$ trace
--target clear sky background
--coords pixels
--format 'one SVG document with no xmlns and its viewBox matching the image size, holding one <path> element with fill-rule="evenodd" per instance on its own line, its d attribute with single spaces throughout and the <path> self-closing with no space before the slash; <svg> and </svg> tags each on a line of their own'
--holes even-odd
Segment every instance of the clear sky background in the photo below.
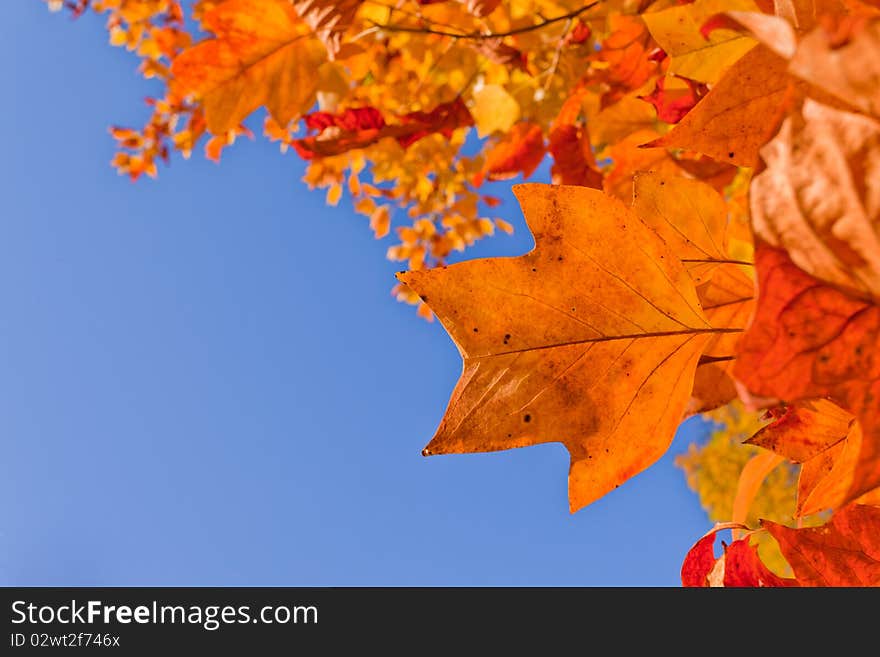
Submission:
<svg viewBox="0 0 880 657">
<path fill-rule="evenodd" d="M 0 27 L 0 76 L 2 80 L 0 182 L 0 585 L 677 585 L 684 552 L 710 525 L 672 459 L 706 431 L 699 421 L 686 422 L 664 459 L 601 500 L 571 516 L 566 501 L 567 452 L 557 444 L 485 455 L 422 458 L 419 451 L 433 434 L 461 368 L 458 352 L 439 324 L 427 324 L 389 296 L 396 265 L 383 259 L 388 243 L 373 240 L 365 221 L 345 204 L 327 209 L 321 192 L 309 192 L 301 180 L 303 164 L 265 141 L 241 142 L 225 153 L 220 167 L 198 155 L 161 170 L 159 180 L 131 183 L 108 166 L 114 147 L 107 125 L 141 125 L 147 113 L 141 99 L 155 89 L 136 75 L 134 57 L 108 45 L 102 18 L 50 14 L 39 0 L 7 1 Z M 518 232 L 488 240 L 465 257 L 523 254 L 533 242 L 509 193 L 501 210 Z"/>
</svg>

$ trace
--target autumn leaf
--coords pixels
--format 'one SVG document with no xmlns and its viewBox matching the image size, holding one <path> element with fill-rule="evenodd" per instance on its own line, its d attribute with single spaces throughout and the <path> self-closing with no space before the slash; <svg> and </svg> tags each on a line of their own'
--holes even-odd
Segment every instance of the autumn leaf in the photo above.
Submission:
<svg viewBox="0 0 880 657">
<path fill-rule="evenodd" d="M 751 437 L 747 442 L 771 450 L 795 463 L 801 463 L 795 517 L 801 517 L 841 507 L 849 500 L 848 494 L 859 468 L 863 434 L 860 426 L 851 414 L 826 399 L 800 401 L 785 407 L 770 409 L 769 413 L 775 420 Z M 880 488 L 859 497 L 856 501 L 865 504 L 880 503 Z"/>
<path fill-rule="evenodd" d="M 656 46 L 642 18 L 637 16 L 615 15 L 609 19 L 610 36 L 604 41 L 603 46 L 595 55 L 596 59 L 606 64 L 607 68 L 599 72 L 598 77 L 609 85 L 610 90 L 603 95 L 602 104 L 607 105 L 623 96 L 627 92 L 637 90 L 647 82 L 657 70 L 657 62 L 648 56 Z"/>
<path fill-rule="evenodd" d="M 756 5 L 750 0 L 696 0 L 695 2 L 669 8 L 661 11 L 645 13 L 643 18 L 652 36 L 670 58 L 668 73 L 701 82 L 716 83 L 721 75 L 755 45 L 755 41 L 747 35 L 731 30 L 716 30 L 707 36 L 701 31 L 702 26 L 712 16 L 722 11 L 758 11 Z"/>
<path fill-rule="evenodd" d="M 800 113 L 786 119 L 776 137 L 760 151 L 767 168 L 752 182 L 751 202 L 752 222 L 756 235 L 772 246 L 786 249 L 796 265 L 813 276 L 855 294 L 877 301 L 880 297 L 880 200 L 875 183 L 880 175 L 880 124 L 867 117 L 835 109 L 807 99 Z"/>
<path fill-rule="evenodd" d="M 823 399 L 814 399 L 797 402 L 791 405 L 770 409 L 768 415 L 774 419 L 745 442 L 774 452 L 796 463 L 804 463 L 836 444 L 845 439 L 855 421 L 853 416 L 829 400 Z"/>
<path fill-rule="evenodd" d="M 852 297 L 810 276 L 795 266 L 785 252 L 760 244 L 755 254 L 759 293 L 758 304 L 753 324 L 739 342 L 734 374 L 753 393 L 766 397 L 794 401 L 828 396 L 858 418 L 864 435 L 851 485 L 846 495 L 847 501 L 880 486 L 880 424 L 877 401 L 880 396 L 880 363 L 875 356 L 880 326 L 880 309 L 869 302 Z"/>
<path fill-rule="evenodd" d="M 710 322 L 715 328 L 736 329 L 746 326 L 753 308 L 753 282 L 727 254 L 727 207 L 722 197 L 708 184 L 675 176 L 641 172 L 634 178 L 632 207 L 638 216 L 661 236 L 682 261 L 694 282 L 702 308 Z M 698 369 L 690 409 L 694 412 L 710 410 L 728 402 L 737 395 L 730 375 L 738 334 L 732 331 L 715 335 L 706 343 L 703 354 L 706 358 Z"/>
<path fill-rule="evenodd" d="M 393 138 L 404 148 L 431 134 L 439 132 L 448 136 L 455 129 L 472 125 L 473 121 L 468 111 L 459 98 L 449 103 L 440 105 L 429 112 L 413 112 L 400 116 L 396 124 L 388 124 L 378 111 L 371 107 L 349 109 L 337 114 L 318 112 L 304 116 L 307 128 L 320 131 L 318 135 L 292 140 L 291 143 L 302 159 L 313 159 L 337 155 L 356 149 L 366 148 L 385 138 Z"/>
<path fill-rule="evenodd" d="M 783 554 L 791 565 L 797 580 L 801 586 L 880 586 L 880 507 L 863 505 L 851 505 L 834 515 L 828 523 L 820 527 L 793 529 L 767 520 L 761 524 L 777 541 Z"/>
<path fill-rule="evenodd" d="M 801 517 L 831 509 L 840 508 L 851 499 L 849 493 L 861 468 L 863 433 L 860 424 L 856 422 L 851 427 L 844 439 L 832 445 L 803 464 L 798 482 L 798 499 L 796 515 Z M 855 498 L 854 503 L 880 505 L 880 487 Z"/>
<path fill-rule="evenodd" d="M 632 207 L 639 217 L 658 233 L 688 268 L 704 269 L 707 264 L 710 270 L 727 259 L 726 246 L 727 211 L 725 201 L 714 189 L 700 182 L 679 177 L 643 171 L 634 177 Z"/>
<path fill-rule="evenodd" d="M 548 147 L 553 163 L 550 171 L 553 184 L 578 185 L 602 189 L 603 175 L 599 170 L 593 152 L 589 133 L 586 124 L 581 122 L 582 107 L 585 94 L 583 88 L 578 88 L 564 103 L 551 128 Z"/>
<path fill-rule="evenodd" d="M 596 499 L 655 462 L 667 449 L 687 403 L 696 364 L 706 340 L 717 331 L 709 326 L 700 309 L 693 284 L 672 250 L 622 204 L 589 188 L 521 185 L 514 188 L 536 241 L 535 250 L 525 256 L 471 261 L 436 270 L 409 272 L 398 277 L 425 300 L 458 345 L 464 360 L 464 370 L 439 429 L 424 453 L 431 454 L 492 451 L 553 441 L 563 442 L 570 452 L 569 497 L 573 512 Z"/>
<path fill-rule="evenodd" d="M 727 522 L 734 518 L 737 498 L 744 499 L 743 481 L 746 469 L 756 456 L 765 453 L 761 448 L 743 443 L 764 424 L 758 411 L 748 411 L 740 402 L 734 402 L 702 416 L 714 427 L 708 441 L 690 444 L 686 452 L 677 456 L 675 462 L 686 474 L 688 487 L 698 494 L 699 502 L 712 522 Z M 762 518 L 784 523 L 793 522 L 796 505 L 798 477 L 797 468 L 786 462 L 772 469 L 763 481 L 747 506 L 745 518 L 740 520 L 744 526 L 757 527 Z M 782 556 L 775 541 L 764 532 L 751 533 L 749 544 L 755 546 L 763 562 L 775 573 L 782 576 L 790 576 L 790 568 Z"/>
<path fill-rule="evenodd" d="M 487 152 L 483 173 L 488 180 L 504 180 L 512 178 L 521 173 L 525 179 L 533 173 L 544 157 L 546 151 L 541 127 L 535 123 L 527 122 L 520 122 L 512 128 L 508 134 Z"/>
<path fill-rule="evenodd" d="M 573 185 L 578 185 L 601 189 L 603 177 L 596 164 L 591 148 L 589 137 L 586 126 L 568 124 L 554 127 L 550 132 L 548 149 L 553 159 L 553 164 L 551 168 L 551 178 L 554 184 Z"/>
<path fill-rule="evenodd" d="M 172 66 L 175 87 L 181 95 L 196 94 L 202 101 L 208 128 L 213 134 L 221 134 L 236 127 L 244 118 L 259 107 L 265 105 L 276 122 L 283 125 L 308 110 L 314 101 L 318 83 L 315 71 L 327 57 L 320 45 L 308 39 L 308 27 L 299 19 L 290 2 L 283 0 L 226 0 L 207 11 L 202 20 L 203 29 L 215 35 L 176 56 Z"/>
<path fill-rule="evenodd" d="M 342 36 L 351 26 L 356 12 L 364 0 L 343 0 L 339 1 L 321 0 L 293 0 L 293 5 L 297 13 L 312 29 L 326 47 L 330 60 L 334 59 L 340 49 Z"/>
<path fill-rule="evenodd" d="M 723 556 L 715 560 L 713 549 L 715 534 L 721 530 L 739 527 L 736 523 L 719 524 L 692 547 L 686 556 L 682 568 L 682 582 L 684 586 L 769 586 L 773 587 L 860 586 L 880 586 L 880 507 L 853 504 L 835 514 L 828 523 L 818 527 L 791 528 L 771 521 L 762 521 L 761 525 L 777 542 L 782 553 L 790 565 L 795 577 L 791 579 L 777 577 L 762 563 L 756 551 L 743 539 L 725 547 Z"/>
<path fill-rule="evenodd" d="M 738 523 L 745 523 L 752 505 L 762 485 L 767 478 L 783 461 L 783 457 L 771 452 L 762 452 L 752 457 L 746 464 L 741 472 L 734 499 L 731 522 Z M 734 538 L 741 538 L 742 530 L 734 529 L 733 534 Z"/>
<path fill-rule="evenodd" d="M 514 98 L 507 92 L 503 86 L 491 84 L 483 86 L 479 91 L 474 91 L 474 104 L 471 110 L 479 137 L 483 137 L 496 132 L 506 132 L 510 130 L 520 117 L 520 107 Z"/>
<path fill-rule="evenodd" d="M 733 542 L 730 546 L 724 545 L 722 555 L 716 559 L 714 552 L 714 545 L 717 532 L 727 529 L 742 528 L 738 523 L 725 523 L 717 525 L 691 547 L 684 559 L 681 571 L 682 586 L 687 587 L 783 587 L 800 586 L 796 580 L 780 577 L 768 569 L 761 560 L 755 547 L 745 538 Z"/>
<path fill-rule="evenodd" d="M 707 91 L 705 86 L 688 79 L 669 76 L 657 80 L 654 91 L 640 98 L 651 104 L 656 110 L 658 119 L 671 124 L 678 123 L 697 103 Z"/>
<path fill-rule="evenodd" d="M 700 102 L 666 135 L 645 145 L 651 147 L 682 148 L 702 153 L 721 161 L 748 167 L 757 165 L 759 149 L 772 138 L 784 117 L 786 106 L 794 91 L 793 82 L 787 71 L 787 61 L 763 46 L 757 46 L 736 62 Z"/>
<path fill-rule="evenodd" d="M 880 89 L 876 83 L 880 73 L 880 12 L 861 4 L 856 10 L 827 3 L 818 7 L 823 24 L 800 36 L 791 21 L 784 18 L 755 13 L 728 11 L 727 15 L 746 31 L 789 62 L 788 69 L 791 74 L 826 92 L 851 107 L 880 118 Z"/>
</svg>

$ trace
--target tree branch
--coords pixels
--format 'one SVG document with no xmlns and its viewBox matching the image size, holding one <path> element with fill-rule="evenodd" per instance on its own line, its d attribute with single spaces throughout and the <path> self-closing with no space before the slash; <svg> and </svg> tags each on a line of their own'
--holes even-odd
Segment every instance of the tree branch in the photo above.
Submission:
<svg viewBox="0 0 880 657">
<path fill-rule="evenodd" d="M 548 19 L 536 24 L 513 29 L 504 32 L 484 33 L 477 32 L 465 33 L 450 32 L 427 27 L 417 27 L 394 24 L 384 25 L 370 21 L 374 26 L 390 32 L 402 32 L 422 34 L 430 34 L 449 37 L 454 39 L 485 40 L 497 39 L 543 29 L 548 26 L 562 21 L 571 20 L 600 4 L 600 0 L 594 0 L 581 8 L 560 16 Z"/>
</svg>

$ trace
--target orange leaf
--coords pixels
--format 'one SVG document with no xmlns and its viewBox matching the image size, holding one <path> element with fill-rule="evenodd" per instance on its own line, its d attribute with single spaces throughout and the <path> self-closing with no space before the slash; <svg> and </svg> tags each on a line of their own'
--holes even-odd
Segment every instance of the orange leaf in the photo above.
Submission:
<svg viewBox="0 0 880 657">
<path fill-rule="evenodd" d="M 276 122 L 284 126 L 293 118 L 307 110 L 314 102 L 318 81 L 315 71 L 327 57 L 320 44 L 308 38 L 308 27 L 299 19 L 290 2 L 283 0 L 226 0 L 208 11 L 203 17 L 202 28 L 216 35 L 184 51 L 172 63 L 174 90 L 181 95 L 195 94 L 202 100 L 209 131 L 218 135 L 236 127 L 243 119 L 264 104 Z"/>
<path fill-rule="evenodd" d="M 716 328 L 739 329 L 747 324 L 753 308 L 753 283 L 738 265 L 729 263 L 727 252 L 727 207 L 722 197 L 708 184 L 678 176 L 653 173 L 640 173 L 635 176 L 633 186 L 633 208 L 638 216 L 659 234 L 682 261 L 695 284 L 700 302 L 711 324 Z M 712 336 L 706 345 L 696 376 L 690 412 L 700 412 L 721 406 L 736 397 L 735 385 L 729 375 L 739 334 L 732 332 Z"/>
<path fill-rule="evenodd" d="M 784 251 L 759 244 L 755 254 L 759 283 L 758 307 L 752 326 L 739 342 L 735 374 L 754 394 L 793 401 L 828 396 L 859 419 L 864 435 L 851 485 L 845 498 L 852 499 L 880 485 L 880 420 L 877 401 L 880 397 L 880 362 L 876 349 L 880 332 L 880 308 L 868 302 L 854 298 L 810 276 L 795 266 Z"/>
<path fill-rule="evenodd" d="M 859 464 L 863 435 L 861 427 L 858 423 L 853 423 L 849 431 L 843 438 L 803 463 L 798 481 L 796 517 L 800 517 L 843 506 L 850 499 L 848 493 L 853 484 L 853 479 Z"/>
<path fill-rule="evenodd" d="M 648 81 L 657 70 L 657 63 L 648 55 L 657 47 L 643 20 L 639 16 L 615 15 L 609 19 L 610 35 L 604 40 L 601 50 L 595 55 L 595 59 L 607 63 L 608 67 L 599 73 L 599 77 L 612 88 L 603 98 L 603 106 L 631 91 L 638 89 Z"/>
<path fill-rule="evenodd" d="M 793 88 L 786 61 L 760 44 L 750 51 L 728 70 L 721 79 L 709 92 L 669 133 L 645 146 L 656 147 L 682 148 L 699 152 L 719 160 L 742 166 L 754 166 L 757 162 L 759 149 L 772 137 L 783 118 L 788 98 Z"/>
<path fill-rule="evenodd" d="M 773 451 L 795 463 L 804 463 L 846 438 L 855 420 L 851 414 L 826 399 L 816 399 L 797 402 L 789 406 L 770 410 L 769 414 L 775 418 L 773 422 L 764 427 L 745 442 Z"/>
<path fill-rule="evenodd" d="M 535 251 L 520 257 L 476 260 L 438 269 L 404 273 L 398 277 L 429 304 L 458 346 L 464 360 L 464 370 L 441 423 L 425 454 L 491 451 L 555 441 L 563 442 L 570 452 L 569 496 L 572 511 L 592 502 L 655 462 L 667 450 L 687 403 L 699 354 L 713 330 L 701 313 L 693 284 L 671 249 L 620 202 L 590 188 L 528 184 L 514 187 L 536 241 Z"/>
<path fill-rule="evenodd" d="M 751 458 L 745 465 L 741 471 L 734 499 L 731 521 L 735 523 L 745 523 L 748 513 L 761 486 L 767 477 L 784 459 L 780 456 L 772 452 L 762 452 Z M 742 538 L 740 534 L 741 530 L 733 530 L 734 538 Z"/>
</svg>

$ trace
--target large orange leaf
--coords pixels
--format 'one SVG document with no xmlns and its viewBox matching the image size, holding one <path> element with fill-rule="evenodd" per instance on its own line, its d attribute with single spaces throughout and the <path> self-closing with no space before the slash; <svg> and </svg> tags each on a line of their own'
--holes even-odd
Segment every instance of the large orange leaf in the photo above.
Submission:
<svg viewBox="0 0 880 657">
<path fill-rule="evenodd" d="M 206 12 L 201 27 L 215 35 L 182 53 L 173 61 L 174 88 L 181 95 L 194 94 L 202 100 L 209 131 L 220 135 L 234 128 L 253 111 L 264 105 L 278 124 L 283 125 L 310 108 L 314 102 L 318 81 L 316 70 L 327 59 L 327 53 L 319 42 L 310 37 L 309 28 L 299 17 L 288 0 L 226 0 Z"/>
<path fill-rule="evenodd" d="M 850 296 L 810 276 L 795 265 L 784 251 L 759 244 L 755 254 L 759 283 L 758 307 L 752 326 L 739 342 L 735 374 L 753 393 L 766 397 L 793 401 L 827 396 L 857 417 L 864 432 L 851 484 L 844 501 L 853 499 L 880 485 L 880 421 L 878 403 L 880 399 L 880 360 L 877 356 L 877 347 L 880 336 L 880 308 L 870 302 Z"/>
<path fill-rule="evenodd" d="M 880 196 L 877 192 L 877 182 L 880 177 L 880 123 L 864 116 L 832 108 L 808 99 L 799 113 L 785 120 L 777 136 L 760 151 L 767 168 L 753 180 L 751 191 L 752 222 L 756 235 L 771 245 L 786 249 L 796 265 L 811 275 L 857 294 L 877 301 L 880 297 Z"/>
<path fill-rule="evenodd" d="M 788 62 L 760 44 L 751 50 L 735 63 L 712 89 L 668 134 L 648 144 L 652 147 L 660 146 L 693 150 L 723 161 L 742 166 L 753 166 L 757 163 L 759 149 L 774 135 L 784 115 L 789 95 L 793 90 L 792 78 L 787 71 Z"/>
<path fill-rule="evenodd" d="M 484 452 L 556 441 L 564 443 L 570 452 L 569 497 L 572 511 L 597 499 L 653 463 L 666 451 L 686 407 L 700 353 L 713 330 L 701 312 L 694 285 L 671 248 L 621 203 L 594 189 L 530 184 L 514 187 L 536 242 L 535 250 L 525 256 L 476 260 L 434 270 L 406 272 L 398 276 L 430 306 L 459 347 L 465 367 L 442 422 L 424 454 Z"/>
<path fill-rule="evenodd" d="M 863 505 L 851 505 L 832 516 L 831 521 L 820 527 L 795 529 L 767 521 L 761 523 L 778 543 L 782 553 L 790 564 L 797 580 L 801 586 L 880 586 L 880 507 Z"/>
<path fill-rule="evenodd" d="M 659 234 L 683 262 L 695 284 L 701 305 L 711 325 L 717 328 L 737 329 L 745 327 L 753 310 L 753 282 L 727 254 L 727 207 L 722 197 L 708 184 L 678 176 L 655 173 L 640 173 L 634 179 L 632 207 L 636 214 Z M 721 406 L 737 396 L 730 374 L 738 333 L 731 332 L 712 336 L 704 348 L 703 359 L 696 376 L 690 412 L 700 412 Z"/>
</svg>

